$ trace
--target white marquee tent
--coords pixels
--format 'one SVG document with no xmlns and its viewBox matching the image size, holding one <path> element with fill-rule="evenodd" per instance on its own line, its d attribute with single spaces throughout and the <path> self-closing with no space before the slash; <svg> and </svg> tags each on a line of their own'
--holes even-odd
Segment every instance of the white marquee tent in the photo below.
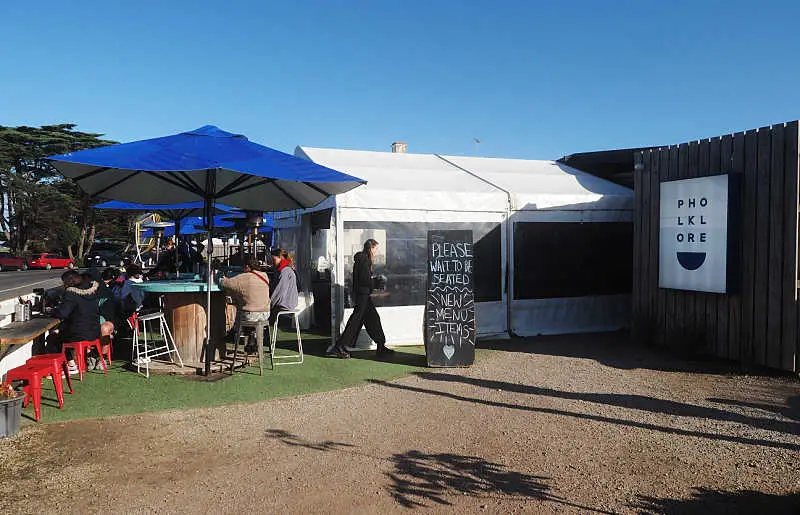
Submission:
<svg viewBox="0 0 800 515">
<path fill-rule="evenodd" d="M 276 213 L 276 242 L 299 251 L 311 245 L 313 251 L 300 262 L 317 262 L 330 269 L 333 326 L 341 330 L 351 311 L 348 294 L 352 257 L 366 238 L 376 238 L 381 244 L 375 270 L 387 277 L 386 294 L 375 298 L 390 345 L 421 344 L 425 282 L 425 242 L 428 229 L 472 229 L 476 247 L 476 323 L 479 337 L 548 334 L 618 329 L 629 324 L 629 286 L 615 284 L 626 266 L 614 263 L 632 258 L 633 191 L 553 161 L 482 158 L 296 147 L 295 155 L 366 180 L 366 185 L 329 199 L 312 210 Z M 312 214 L 328 211 L 331 217 L 310 228 Z M 599 261 L 614 266 L 617 275 L 595 265 Z M 580 254 L 556 255 L 571 249 L 581 250 Z M 364 332 L 359 345 L 371 343 Z M 621 257 L 607 256 L 614 247 Z M 547 246 L 548 257 L 537 251 Z M 301 269 L 301 274 L 317 273 Z"/>
</svg>

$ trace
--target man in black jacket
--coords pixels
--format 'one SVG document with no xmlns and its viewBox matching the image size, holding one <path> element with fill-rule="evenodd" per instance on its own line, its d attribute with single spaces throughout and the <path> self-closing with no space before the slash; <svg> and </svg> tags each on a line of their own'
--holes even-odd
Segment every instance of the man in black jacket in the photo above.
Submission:
<svg viewBox="0 0 800 515">
<path fill-rule="evenodd" d="M 373 239 L 368 239 L 364 244 L 363 250 L 355 254 L 352 281 L 352 291 L 355 302 L 354 310 L 350 317 L 342 334 L 329 353 L 334 356 L 345 359 L 350 357 L 346 347 L 354 347 L 361 328 L 363 325 L 371 339 L 377 343 L 379 355 L 394 352 L 385 345 L 386 340 L 379 315 L 370 296 L 372 289 L 372 268 L 375 252 L 379 242 Z"/>
<path fill-rule="evenodd" d="M 60 333 L 62 337 L 62 342 L 66 343 L 82 341 L 92 341 L 100 338 L 100 324 L 99 307 L 97 294 L 98 286 L 97 281 L 84 282 L 80 273 L 74 270 L 68 270 L 61 276 L 65 289 L 65 293 L 60 304 L 53 310 L 52 315 L 62 320 L 60 327 Z M 77 368 L 73 356 L 68 363 L 70 373 L 77 373 Z"/>
</svg>

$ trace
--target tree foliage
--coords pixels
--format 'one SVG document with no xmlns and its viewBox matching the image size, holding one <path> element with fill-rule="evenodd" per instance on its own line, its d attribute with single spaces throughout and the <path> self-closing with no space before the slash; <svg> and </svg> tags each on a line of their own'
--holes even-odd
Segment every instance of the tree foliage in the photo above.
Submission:
<svg viewBox="0 0 800 515">
<path fill-rule="evenodd" d="M 64 252 L 80 260 L 89 251 L 98 231 L 98 227 L 102 227 L 104 237 L 126 239 L 129 224 L 125 216 L 98 212 L 90 207 L 98 201 L 84 194 L 73 181 L 63 178 L 44 158 L 48 156 L 109 145 L 116 142 L 103 139 L 101 134 L 77 131 L 74 124 L 60 124 L 37 127 L 0 127 L 0 230 L 9 246 L 21 255 L 34 248 Z"/>
</svg>

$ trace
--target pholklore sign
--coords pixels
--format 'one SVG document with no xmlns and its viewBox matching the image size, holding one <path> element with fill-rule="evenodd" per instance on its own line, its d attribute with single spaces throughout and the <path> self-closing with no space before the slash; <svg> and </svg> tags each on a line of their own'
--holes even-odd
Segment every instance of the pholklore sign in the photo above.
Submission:
<svg viewBox="0 0 800 515">
<path fill-rule="evenodd" d="M 738 235 L 738 226 L 733 233 L 731 221 L 736 219 L 738 195 L 737 176 L 727 175 L 717 175 L 704 177 L 663 182 L 660 186 L 660 226 L 659 287 L 663 288 L 717 293 L 730 293 L 734 242 Z"/>
</svg>

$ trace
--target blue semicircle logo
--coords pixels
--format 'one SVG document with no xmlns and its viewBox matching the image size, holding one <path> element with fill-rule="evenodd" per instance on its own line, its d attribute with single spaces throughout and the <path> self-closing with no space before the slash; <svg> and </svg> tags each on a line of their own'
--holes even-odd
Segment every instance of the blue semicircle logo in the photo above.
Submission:
<svg viewBox="0 0 800 515">
<path fill-rule="evenodd" d="M 702 266 L 706 257 L 706 252 L 677 252 L 677 257 L 678 261 L 683 268 L 691 271 L 696 270 Z"/>
</svg>

